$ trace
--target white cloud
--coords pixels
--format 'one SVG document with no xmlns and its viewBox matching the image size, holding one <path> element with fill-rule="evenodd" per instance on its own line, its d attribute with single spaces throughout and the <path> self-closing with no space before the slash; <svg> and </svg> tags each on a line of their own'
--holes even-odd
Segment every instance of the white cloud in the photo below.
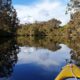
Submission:
<svg viewBox="0 0 80 80">
<path fill-rule="evenodd" d="M 14 5 L 15 9 L 16 8 L 18 16 L 22 24 L 23 23 L 31 22 L 40 21 L 46 21 L 50 19 L 55 18 L 62 21 L 63 23 L 64 24 L 68 22 L 69 20 L 69 15 L 65 15 L 66 6 L 61 2 L 58 0 L 53 0 L 55 1 L 51 0 L 43 0 L 43 1 L 34 5 Z"/>
</svg>

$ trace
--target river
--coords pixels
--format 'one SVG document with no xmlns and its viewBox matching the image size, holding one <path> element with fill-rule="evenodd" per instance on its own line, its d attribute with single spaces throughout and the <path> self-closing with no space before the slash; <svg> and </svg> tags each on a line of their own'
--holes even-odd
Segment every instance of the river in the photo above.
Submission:
<svg viewBox="0 0 80 80">
<path fill-rule="evenodd" d="M 54 80 L 57 76 L 61 70 L 71 59 L 75 61 L 73 62 L 79 63 L 78 58 L 77 61 L 74 53 L 73 55 L 70 53 L 72 49 L 73 50 L 76 51 L 77 49 L 78 51 L 79 44 L 78 46 L 77 43 L 75 47 L 75 50 L 73 49 L 73 45 L 74 45 L 75 45 L 75 43 L 72 40 L 71 43 L 68 41 L 67 42 L 65 41 L 66 42 L 61 42 L 57 40 L 43 39 L 45 40 L 35 40 L 31 38 L 21 37 L 17 38 L 16 38 L 5 40 L 6 39 L 1 39 L 0 48 L 0 80 Z M 72 42 L 74 43 L 72 44 Z M 78 56 L 79 58 L 79 55 Z"/>
</svg>

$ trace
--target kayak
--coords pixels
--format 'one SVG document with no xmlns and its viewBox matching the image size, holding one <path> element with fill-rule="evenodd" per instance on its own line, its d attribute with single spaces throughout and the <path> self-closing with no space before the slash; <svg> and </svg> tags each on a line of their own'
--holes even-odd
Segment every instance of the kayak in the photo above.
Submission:
<svg viewBox="0 0 80 80">
<path fill-rule="evenodd" d="M 62 70 L 56 78 L 55 80 L 80 80 L 80 68 L 74 64 L 68 64 L 64 67 L 63 68 Z"/>
</svg>

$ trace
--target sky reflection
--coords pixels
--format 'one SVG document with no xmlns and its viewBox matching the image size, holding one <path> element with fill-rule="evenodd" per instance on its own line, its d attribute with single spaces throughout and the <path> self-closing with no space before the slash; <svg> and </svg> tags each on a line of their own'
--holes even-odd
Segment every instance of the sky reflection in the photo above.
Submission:
<svg viewBox="0 0 80 80">
<path fill-rule="evenodd" d="M 40 48 L 28 47 L 20 47 L 21 49 L 21 51 L 18 55 L 18 59 L 19 57 L 17 65 L 22 64 L 34 63 L 37 64 L 42 65 L 46 67 L 52 66 L 53 65 L 57 66 L 66 61 L 63 60 L 68 59 L 70 59 L 70 54 L 69 54 L 71 49 L 66 46 L 67 45 L 61 44 L 60 45 L 62 48 L 56 51 L 54 51 L 54 52 L 47 49 Z"/>
<path fill-rule="evenodd" d="M 30 47 L 26 46 L 24 47 L 20 47 L 21 49 L 20 53 L 18 55 L 18 61 L 15 67 L 14 66 L 14 71 L 12 75 L 9 79 L 5 79 L 7 80 L 54 80 L 57 75 L 58 75 L 61 70 L 62 66 L 64 66 L 66 63 L 65 59 L 70 59 L 70 51 L 71 49 L 67 46 L 63 44 L 60 44 L 61 48 L 56 51 L 52 51 L 47 49 L 41 48 Z M 4 79 L 0 79 L 0 80 L 4 80 Z"/>
</svg>

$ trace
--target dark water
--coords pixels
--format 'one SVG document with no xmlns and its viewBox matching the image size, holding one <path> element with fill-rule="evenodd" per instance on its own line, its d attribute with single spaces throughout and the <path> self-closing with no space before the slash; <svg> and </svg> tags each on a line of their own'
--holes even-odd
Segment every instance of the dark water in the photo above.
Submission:
<svg viewBox="0 0 80 80">
<path fill-rule="evenodd" d="M 12 39 L 7 39 L 9 40 L 2 39 L 0 45 L 0 80 L 54 80 L 57 75 L 58 75 L 61 70 L 62 67 L 67 64 L 66 61 L 66 60 L 70 60 L 72 58 L 76 63 L 75 53 L 74 55 L 70 54 L 70 53 L 73 48 L 66 44 L 55 41 L 50 40 L 46 39 L 48 40 L 40 40 L 36 41 L 31 39 L 32 40 L 30 40 L 26 38 L 14 38 Z M 74 46 L 74 41 L 73 44 Z"/>
</svg>

